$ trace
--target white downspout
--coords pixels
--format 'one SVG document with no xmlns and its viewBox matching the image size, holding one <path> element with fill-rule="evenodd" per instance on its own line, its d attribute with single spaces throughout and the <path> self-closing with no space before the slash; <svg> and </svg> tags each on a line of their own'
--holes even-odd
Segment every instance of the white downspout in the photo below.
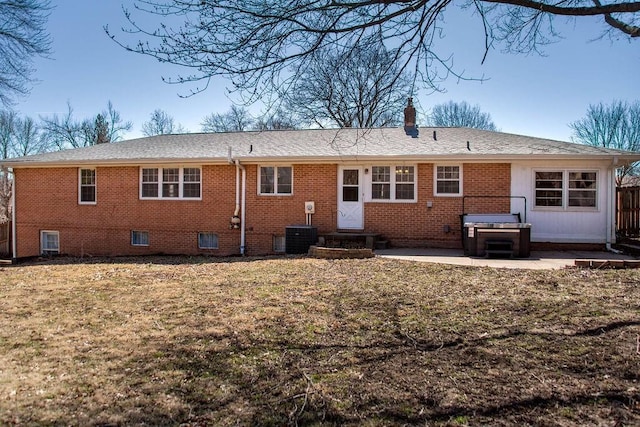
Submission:
<svg viewBox="0 0 640 427">
<path fill-rule="evenodd" d="M 607 178 L 607 190 L 608 194 L 606 212 L 606 250 L 615 253 L 620 253 L 622 252 L 612 248 L 612 243 L 615 243 L 615 201 L 616 193 L 614 185 L 614 177 L 616 169 L 613 165 L 608 169 Z"/>
<path fill-rule="evenodd" d="M 234 229 L 240 228 L 240 253 L 243 257 L 245 254 L 245 243 L 246 237 L 245 232 L 246 228 L 245 223 L 246 201 L 246 169 L 240 162 L 238 159 L 233 160 L 232 153 L 232 148 L 228 147 L 228 162 L 231 164 L 235 164 L 236 168 L 236 196 L 234 213 L 231 219 L 231 228 Z M 240 171 L 242 171 L 242 189 L 241 191 L 240 176 Z"/>
<path fill-rule="evenodd" d="M 240 164 L 239 160 L 235 159 L 236 171 L 236 209 L 233 217 L 237 217 L 239 208 L 240 210 L 240 253 L 243 257 L 245 255 L 246 225 L 245 221 L 246 205 L 246 170 L 244 166 Z M 242 170 L 242 189 L 240 194 L 239 171 Z M 241 198 L 241 205 L 237 204 Z"/>
<path fill-rule="evenodd" d="M 233 216 L 233 218 L 237 218 L 239 216 L 240 210 L 240 166 L 238 161 L 236 159 L 235 163 L 236 167 L 236 189 L 235 208 Z"/>
<path fill-rule="evenodd" d="M 16 191 L 15 193 L 16 185 L 16 178 L 15 174 L 11 168 L 9 172 L 13 175 L 12 186 L 12 194 L 11 207 L 12 213 L 11 218 L 12 224 L 11 231 L 12 235 L 11 239 L 12 245 L 12 263 L 16 264 L 17 260 L 17 241 L 16 237 L 17 233 L 16 214 Z"/>
</svg>

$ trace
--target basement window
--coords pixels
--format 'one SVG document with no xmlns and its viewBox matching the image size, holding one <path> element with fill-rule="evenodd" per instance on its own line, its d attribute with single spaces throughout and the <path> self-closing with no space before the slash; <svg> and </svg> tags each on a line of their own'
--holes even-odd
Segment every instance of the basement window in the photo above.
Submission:
<svg viewBox="0 0 640 427">
<path fill-rule="evenodd" d="M 41 253 L 43 255 L 55 255 L 59 254 L 60 250 L 59 241 L 59 231 L 40 231 Z"/>
<path fill-rule="evenodd" d="M 273 238 L 273 252 L 276 253 L 284 253 L 286 250 L 286 240 L 284 235 L 274 235 Z"/>
<path fill-rule="evenodd" d="M 218 249 L 218 238 L 217 234 L 209 232 L 198 232 L 198 247 L 201 249 Z"/>
<path fill-rule="evenodd" d="M 136 246 L 149 246 L 149 233 L 146 231 L 132 231 L 131 234 L 131 245 Z"/>
</svg>

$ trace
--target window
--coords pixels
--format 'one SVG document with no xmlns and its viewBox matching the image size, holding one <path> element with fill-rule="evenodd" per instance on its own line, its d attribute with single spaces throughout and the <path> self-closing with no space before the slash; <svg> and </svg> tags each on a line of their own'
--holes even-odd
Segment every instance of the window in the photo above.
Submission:
<svg viewBox="0 0 640 427">
<path fill-rule="evenodd" d="M 79 169 L 79 203 L 84 204 L 96 204 L 96 169 Z"/>
<path fill-rule="evenodd" d="M 561 207 L 563 199 L 563 172 L 551 171 L 553 172 L 536 172 L 536 187 L 535 204 L 539 207 Z"/>
<path fill-rule="evenodd" d="M 132 231 L 131 234 L 131 245 L 136 246 L 149 246 L 149 233 L 145 231 Z"/>
<path fill-rule="evenodd" d="M 435 188 L 435 195 L 457 196 L 462 194 L 461 187 L 461 166 L 436 166 L 435 175 L 435 179 L 436 183 Z"/>
<path fill-rule="evenodd" d="M 359 177 L 360 173 L 358 169 L 343 169 L 342 200 L 345 202 L 359 202 L 359 197 L 360 190 Z"/>
<path fill-rule="evenodd" d="M 198 247 L 201 249 L 218 249 L 218 237 L 216 234 L 209 232 L 199 232 L 198 235 Z"/>
<path fill-rule="evenodd" d="M 162 197 L 167 198 L 175 198 L 179 197 L 179 189 L 180 185 L 179 182 L 180 172 L 179 168 L 164 168 L 162 172 Z"/>
<path fill-rule="evenodd" d="M 172 167 L 170 168 L 141 168 L 140 179 L 141 183 L 140 190 L 140 197 L 144 199 L 147 198 L 172 199 L 201 199 L 201 168 L 186 168 Z"/>
<path fill-rule="evenodd" d="M 396 166 L 395 171 L 395 198 L 401 200 L 412 200 L 415 198 L 414 185 L 414 166 Z"/>
<path fill-rule="evenodd" d="M 157 198 L 159 193 L 158 192 L 158 185 L 159 181 L 158 176 L 158 169 L 152 169 L 146 168 L 142 170 L 142 183 L 141 196 L 144 198 Z"/>
<path fill-rule="evenodd" d="M 188 198 L 200 198 L 200 187 L 201 177 L 199 168 L 185 168 L 183 171 L 183 197 Z"/>
<path fill-rule="evenodd" d="M 596 202 L 597 172 L 569 172 L 568 206 L 571 207 L 596 207 Z"/>
<path fill-rule="evenodd" d="M 375 201 L 411 201 L 415 200 L 415 166 L 372 166 L 371 171 L 371 199 Z"/>
<path fill-rule="evenodd" d="M 372 199 L 383 200 L 388 200 L 391 198 L 390 191 L 391 186 L 390 181 L 390 166 L 372 166 Z"/>
<path fill-rule="evenodd" d="M 535 207 L 542 208 L 597 208 L 597 171 L 535 171 Z"/>
<path fill-rule="evenodd" d="M 286 250 L 286 240 L 285 236 L 281 235 L 278 236 L 274 235 L 273 238 L 273 252 L 278 253 L 284 253 Z"/>
<path fill-rule="evenodd" d="M 259 190 L 260 194 L 283 194 L 288 195 L 292 194 L 292 167 L 277 166 L 260 167 L 259 180 Z"/>
<path fill-rule="evenodd" d="M 44 255 L 48 255 L 59 254 L 60 249 L 59 244 L 59 231 L 41 231 L 40 235 L 41 245 L 41 253 Z"/>
</svg>

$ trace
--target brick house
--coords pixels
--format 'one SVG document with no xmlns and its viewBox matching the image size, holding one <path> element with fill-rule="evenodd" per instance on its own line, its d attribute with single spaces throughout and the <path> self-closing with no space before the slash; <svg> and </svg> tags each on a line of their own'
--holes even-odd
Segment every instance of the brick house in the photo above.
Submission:
<svg viewBox="0 0 640 427">
<path fill-rule="evenodd" d="M 640 154 L 523 136 L 465 128 L 422 128 L 414 135 L 402 128 L 376 128 L 372 129 L 323 129 L 162 135 L 1 161 L 14 175 L 13 258 L 23 258 L 52 252 L 79 256 L 165 254 L 257 255 L 283 252 L 286 226 L 311 222 L 321 234 L 347 229 L 379 234 L 393 246 L 416 247 L 461 247 L 461 213 L 519 213 L 531 225 L 532 246 L 572 244 L 603 247 L 615 241 L 614 168 L 640 159 Z M 308 202 L 313 202 L 313 214 L 307 213 Z"/>
</svg>

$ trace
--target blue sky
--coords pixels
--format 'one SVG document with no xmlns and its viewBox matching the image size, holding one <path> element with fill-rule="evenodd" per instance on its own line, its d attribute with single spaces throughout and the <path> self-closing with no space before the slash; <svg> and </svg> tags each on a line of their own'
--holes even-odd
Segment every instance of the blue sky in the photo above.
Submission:
<svg viewBox="0 0 640 427">
<path fill-rule="evenodd" d="M 485 77 L 484 82 L 447 80 L 443 85 L 447 92 L 433 94 L 419 93 L 417 97 L 420 110 L 424 113 L 433 105 L 451 100 L 478 104 L 484 112 L 490 113 L 499 130 L 507 132 L 569 141 L 572 132 L 567 124 L 584 116 L 589 104 L 617 99 L 631 101 L 640 100 L 640 41 L 597 39 L 604 25 L 594 18 L 588 18 L 577 23 L 558 21 L 562 25 L 564 40 L 545 48 L 545 56 L 504 54 L 497 48 L 490 52 L 485 62 L 481 64 L 484 40 L 480 22 L 468 14 L 448 12 L 445 24 L 446 38 L 441 41 L 443 51 L 451 50 L 454 54 L 454 65 L 471 77 Z M 38 81 L 28 96 L 19 100 L 15 107 L 23 115 L 34 117 L 65 113 L 67 101 L 71 103 L 77 120 L 90 117 L 105 109 L 109 99 L 125 119 L 133 122 L 133 130 L 124 136 L 128 139 L 140 136 L 142 124 L 157 107 L 164 110 L 191 132 L 199 131 L 202 118 L 211 113 L 225 113 L 233 103 L 226 95 L 225 87 L 229 83 L 222 79 L 212 80 L 208 91 L 183 99 L 179 95 L 189 94 L 190 86 L 164 84 L 161 77 L 176 77 L 181 69 L 138 54 L 127 52 L 108 38 L 102 27 L 107 24 L 114 33 L 126 24 L 120 1 L 74 0 L 56 0 L 47 26 L 53 39 L 53 52 L 50 59 L 37 59 L 35 76 Z"/>
</svg>

